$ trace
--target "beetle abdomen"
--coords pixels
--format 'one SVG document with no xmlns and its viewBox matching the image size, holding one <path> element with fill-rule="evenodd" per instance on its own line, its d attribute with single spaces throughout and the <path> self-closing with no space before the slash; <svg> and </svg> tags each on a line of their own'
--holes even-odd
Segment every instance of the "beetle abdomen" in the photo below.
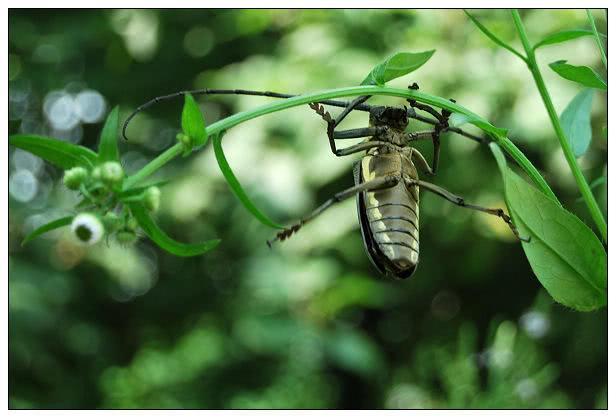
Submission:
<svg viewBox="0 0 616 418">
<path fill-rule="evenodd" d="M 408 189 L 402 180 L 396 186 L 381 190 L 365 192 L 362 198 L 364 214 L 364 222 L 365 236 L 369 235 L 371 250 L 377 252 L 370 257 L 385 258 L 380 261 L 385 269 L 396 277 L 402 278 L 409 277 L 414 271 L 419 259 L 419 244 L 418 187 Z M 362 181 L 368 181 L 374 178 L 391 174 L 417 176 L 414 166 L 405 158 L 397 154 L 383 154 L 364 157 L 361 163 Z"/>
<path fill-rule="evenodd" d="M 401 182 L 390 189 L 366 193 L 366 210 L 367 218 L 374 241 L 385 256 L 401 270 L 406 270 L 419 262 L 419 239 L 417 203 L 408 192 L 404 184 Z"/>
</svg>

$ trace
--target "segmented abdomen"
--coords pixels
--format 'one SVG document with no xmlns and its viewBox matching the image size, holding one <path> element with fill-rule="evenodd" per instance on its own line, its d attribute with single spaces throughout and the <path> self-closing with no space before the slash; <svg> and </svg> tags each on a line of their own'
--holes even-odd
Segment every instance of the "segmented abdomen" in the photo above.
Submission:
<svg viewBox="0 0 616 418">
<path fill-rule="evenodd" d="M 401 269 L 405 269 L 418 263 L 419 251 L 419 233 L 418 202 L 406 189 L 402 182 L 392 188 L 380 191 L 366 193 L 366 210 L 371 232 L 376 244 L 384 255 Z"/>
<path fill-rule="evenodd" d="M 399 271 L 406 271 L 415 267 L 419 260 L 419 193 L 418 186 L 407 188 L 402 179 L 396 186 L 386 189 L 366 192 L 364 197 L 366 216 L 373 241 L 381 252 L 395 267 Z M 398 164 L 392 160 L 393 155 L 367 157 L 362 161 L 364 170 L 364 181 L 370 179 L 366 177 L 373 177 L 391 174 L 397 174 L 401 176 L 402 172 L 413 177 L 417 176 L 415 167 L 405 159 L 397 154 Z M 395 173 L 394 168 L 398 168 L 399 172 Z"/>
</svg>

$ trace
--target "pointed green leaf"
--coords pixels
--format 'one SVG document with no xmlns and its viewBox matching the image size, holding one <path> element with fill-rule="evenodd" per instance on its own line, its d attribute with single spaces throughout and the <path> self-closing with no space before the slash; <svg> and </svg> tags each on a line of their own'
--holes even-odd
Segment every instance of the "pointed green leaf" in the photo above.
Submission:
<svg viewBox="0 0 616 418">
<path fill-rule="evenodd" d="M 592 69 L 586 66 L 575 66 L 566 63 L 566 60 L 560 60 L 549 64 L 550 68 L 562 77 L 568 80 L 576 82 L 587 87 L 607 90 L 607 85 L 597 73 Z"/>
<path fill-rule="evenodd" d="M 594 32 L 592 30 L 584 29 L 575 29 L 573 30 L 568 30 L 562 31 L 549 35 L 541 41 L 536 44 L 532 49 L 536 49 L 543 46 L 565 42 L 569 40 L 575 39 L 581 37 L 594 35 Z"/>
<path fill-rule="evenodd" d="M 98 151 L 100 163 L 108 161 L 119 161 L 119 156 L 117 140 L 118 140 L 118 132 L 119 110 L 118 105 L 109 114 L 102 129 L 100 139 Z"/>
<path fill-rule="evenodd" d="M 284 227 L 271 220 L 256 207 L 245 192 L 234 174 L 227 161 L 222 148 L 221 142 L 222 134 L 214 135 L 213 142 L 214 151 L 219 166 L 223 175 L 236 196 L 246 208 L 251 213 L 262 223 L 273 228 L 284 229 Z"/>
<path fill-rule="evenodd" d="M 591 89 L 585 89 L 576 95 L 568 105 L 560 116 L 560 120 L 562 127 L 576 157 L 582 156 L 587 150 L 590 144 L 592 135 L 591 122 L 591 110 L 594 91 Z"/>
<path fill-rule="evenodd" d="M 9 137 L 9 144 L 16 147 L 27 151 L 62 169 L 68 169 L 76 166 L 91 167 L 96 163 L 97 158 L 97 154 L 87 148 L 60 140 L 36 135 L 28 135 L 18 134 Z"/>
<path fill-rule="evenodd" d="M 199 147 L 205 144 L 207 137 L 206 138 L 205 122 L 204 118 L 198 105 L 191 94 L 185 94 L 185 101 L 182 113 L 182 117 L 181 124 L 183 132 L 191 138 L 194 147 Z"/>
<path fill-rule="evenodd" d="M 490 146 L 496 158 L 504 180 L 506 202 L 514 222 L 522 237 L 530 237 L 530 242 L 522 242 L 523 249 L 534 272 L 540 282 L 557 302 L 580 311 L 591 311 L 605 306 L 607 302 L 607 256 L 603 246 L 595 234 L 577 217 L 560 206 L 557 202 L 540 192 L 508 168 L 503 154 L 497 144 L 492 143 Z"/>
<path fill-rule="evenodd" d="M 410 53 L 406 52 L 393 54 L 382 63 L 373 68 L 369 75 L 364 79 L 361 85 L 383 85 L 387 82 L 394 79 L 405 75 L 417 69 L 427 62 L 435 52 L 435 49 L 418 53 Z"/>
<path fill-rule="evenodd" d="M 64 217 L 53 221 L 43 225 L 37 228 L 29 234 L 24 238 L 21 244 L 23 246 L 35 238 L 43 234 L 58 228 L 65 226 L 70 225 L 73 219 L 73 216 L 67 216 L 69 217 Z"/>
<path fill-rule="evenodd" d="M 175 255 L 183 257 L 187 257 L 200 255 L 213 249 L 220 243 L 220 239 L 209 240 L 201 243 L 189 244 L 179 242 L 168 236 L 165 232 L 161 230 L 151 217 L 147 209 L 142 205 L 138 203 L 131 203 L 128 205 L 131 212 L 147 236 L 161 248 Z"/>
<path fill-rule="evenodd" d="M 480 30 L 489 38 L 495 43 L 500 46 L 508 50 L 525 61 L 527 60 L 522 54 L 506 43 L 500 39 L 494 34 L 486 27 L 476 18 L 471 14 L 468 11 L 464 10 L 465 13 Z"/>
</svg>

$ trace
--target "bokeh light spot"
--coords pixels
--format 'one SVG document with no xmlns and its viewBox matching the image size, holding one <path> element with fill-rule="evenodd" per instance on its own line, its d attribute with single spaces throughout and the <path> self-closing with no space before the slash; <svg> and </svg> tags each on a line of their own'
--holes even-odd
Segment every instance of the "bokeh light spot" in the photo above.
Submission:
<svg viewBox="0 0 616 418">
<path fill-rule="evenodd" d="M 83 122 L 88 123 L 95 123 L 100 121 L 104 115 L 106 107 L 105 101 L 102 95 L 96 91 L 92 90 L 84 90 L 76 95 L 74 102 L 75 104 L 75 111 Z"/>
<path fill-rule="evenodd" d="M 212 49 L 214 44 L 214 37 L 211 31 L 206 27 L 202 26 L 198 26 L 193 28 L 185 35 L 183 45 L 186 52 L 192 57 L 199 58 L 206 56 Z"/>
<path fill-rule="evenodd" d="M 34 198 L 38 190 L 38 181 L 31 171 L 24 169 L 13 171 L 9 181 L 9 192 L 13 198 L 21 202 L 28 202 Z"/>
</svg>

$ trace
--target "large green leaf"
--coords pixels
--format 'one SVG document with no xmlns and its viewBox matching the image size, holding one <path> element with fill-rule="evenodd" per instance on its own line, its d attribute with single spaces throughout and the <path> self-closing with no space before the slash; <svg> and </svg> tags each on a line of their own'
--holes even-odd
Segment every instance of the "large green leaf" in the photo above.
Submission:
<svg viewBox="0 0 616 418">
<path fill-rule="evenodd" d="M 22 246 L 26 244 L 30 241 L 45 233 L 64 226 L 70 225 L 73 219 L 73 216 L 67 216 L 69 217 L 64 217 L 50 222 L 39 227 L 26 236 L 23 240 L 21 244 Z"/>
<path fill-rule="evenodd" d="M 592 69 L 586 66 L 576 66 L 567 64 L 565 60 L 560 60 L 549 64 L 549 65 L 555 72 L 565 79 L 576 82 L 587 87 L 607 90 L 607 85 L 597 73 Z"/>
<path fill-rule="evenodd" d="M 427 62 L 435 52 L 435 49 L 418 53 L 413 53 L 403 52 L 394 54 L 381 63 L 376 66 L 362 82 L 361 85 L 382 85 L 391 80 L 405 75 L 417 69 Z"/>
<path fill-rule="evenodd" d="M 575 29 L 573 30 L 568 30 L 562 31 L 549 35 L 534 46 L 533 49 L 536 49 L 543 46 L 565 42 L 569 40 L 575 39 L 580 37 L 589 36 L 593 36 L 594 34 L 593 30 L 583 29 Z"/>
<path fill-rule="evenodd" d="M 87 148 L 56 139 L 35 135 L 27 135 L 17 134 L 9 137 L 9 144 L 18 148 L 28 151 L 50 163 L 64 169 L 68 169 L 77 166 L 91 167 L 97 162 L 97 154 Z"/>
<path fill-rule="evenodd" d="M 504 155 L 498 146 L 492 142 L 490 146 L 496 158 L 504 180 L 506 201 L 511 215 L 522 237 L 529 237 L 531 242 L 522 242 L 523 249 L 534 272 L 540 282 L 557 302 L 580 311 L 591 311 L 605 306 L 607 302 L 607 256 L 604 248 L 595 234 L 578 218 L 558 205 L 554 200 L 546 196 L 524 180 L 507 167 Z"/>
<path fill-rule="evenodd" d="M 189 94 L 185 94 L 185 101 L 182 113 L 181 122 L 182 129 L 185 134 L 189 136 L 194 147 L 198 147 L 204 145 L 206 141 L 205 121 L 200 109 L 194 98 Z"/>
<path fill-rule="evenodd" d="M 102 130 L 98 150 L 99 158 L 99 162 L 114 161 L 119 161 L 119 156 L 117 140 L 118 140 L 118 132 L 119 110 L 117 105 L 110 113 L 107 118 Z"/>
<path fill-rule="evenodd" d="M 273 228 L 284 229 L 284 226 L 282 226 L 273 221 L 259 210 L 250 199 L 235 176 L 227 161 L 221 144 L 222 134 L 214 135 L 213 142 L 214 151 L 219 166 L 223 175 L 227 181 L 233 192 L 236 196 L 246 208 L 251 213 L 262 223 Z"/>
<path fill-rule="evenodd" d="M 200 255 L 213 249 L 220 243 L 221 239 L 215 239 L 193 244 L 188 244 L 179 242 L 168 236 L 154 221 L 145 207 L 139 203 L 129 203 L 128 205 L 133 215 L 147 236 L 159 246 L 163 249 L 175 255 L 183 257 L 187 257 Z"/>
<path fill-rule="evenodd" d="M 592 135 L 591 122 L 591 110 L 594 91 L 591 89 L 584 89 L 572 99 L 560 116 L 561 125 L 576 157 L 582 156 L 587 150 L 590 144 Z"/>
</svg>

